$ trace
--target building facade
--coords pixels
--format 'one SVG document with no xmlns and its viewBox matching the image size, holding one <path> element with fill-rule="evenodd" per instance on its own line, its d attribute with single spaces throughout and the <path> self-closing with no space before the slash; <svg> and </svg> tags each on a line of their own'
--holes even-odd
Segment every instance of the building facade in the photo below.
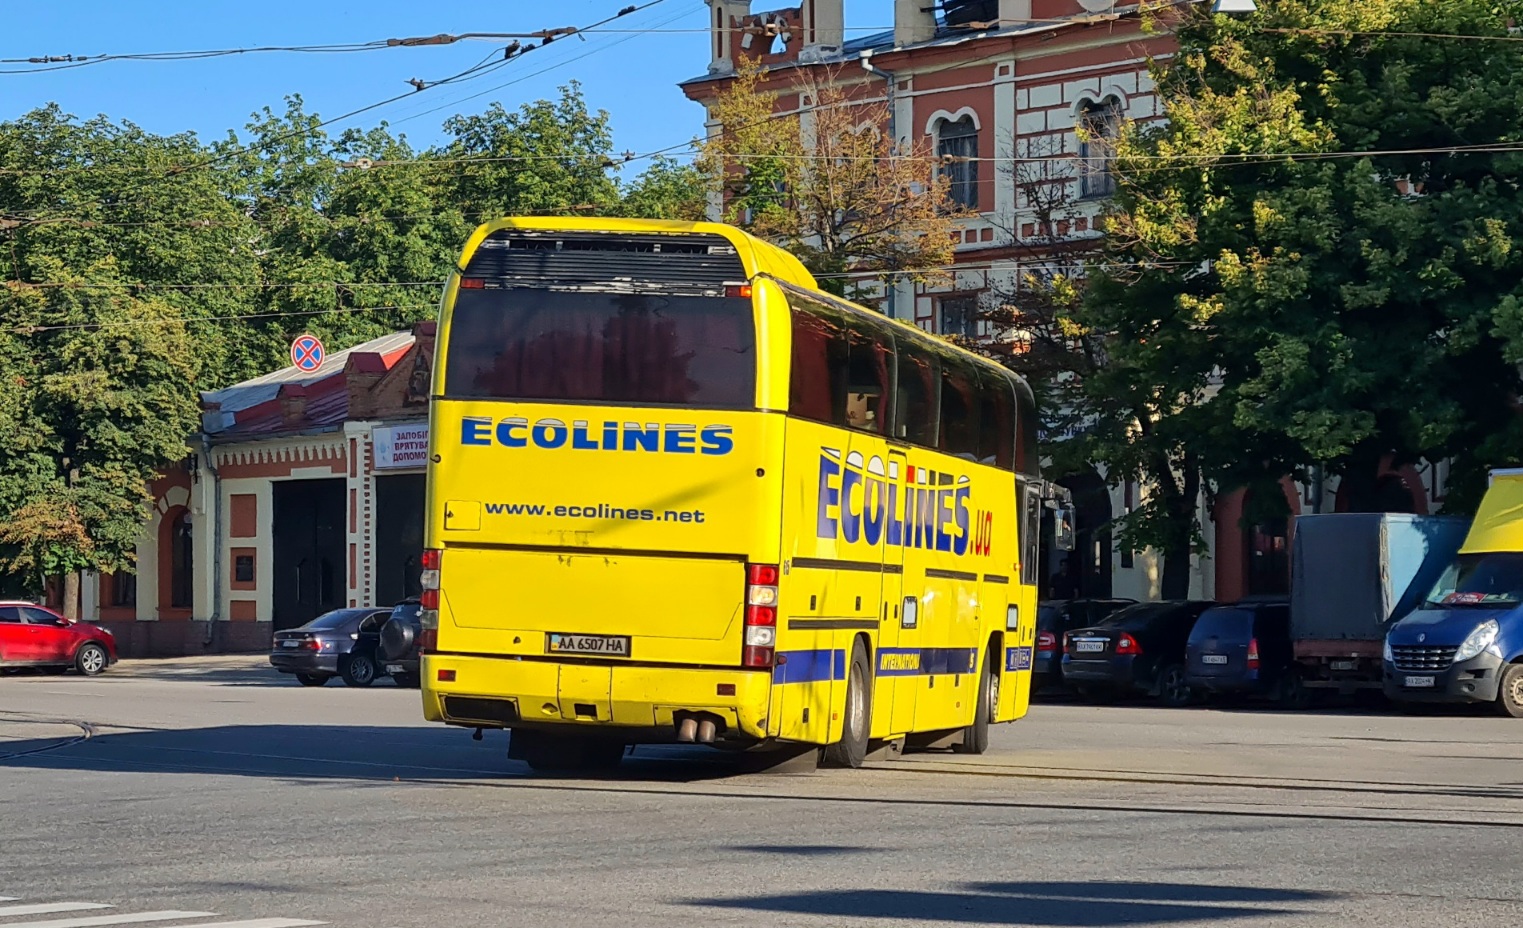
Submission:
<svg viewBox="0 0 1523 928">
<path fill-rule="evenodd" d="M 86 577 L 80 615 L 111 628 L 125 656 L 153 656 L 264 649 L 275 630 L 297 626 L 328 610 L 348 606 L 391 604 L 418 593 L 428 434 L 427 411 L 435 323 L 425 321 L 409 332 L 383 337 L 330 355 L 310 374 L 291 367 L 202 396 L 203 432 L 193 439 L 194 455 L 153 481 L 151 514 L 137 545 L 137 573 Z"/>
</svg>

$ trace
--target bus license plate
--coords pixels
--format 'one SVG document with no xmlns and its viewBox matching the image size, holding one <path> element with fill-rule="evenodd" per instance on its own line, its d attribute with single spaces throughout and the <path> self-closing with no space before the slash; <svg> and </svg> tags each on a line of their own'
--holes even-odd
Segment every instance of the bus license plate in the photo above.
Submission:
<svg viewBox="0 0 1523 928">
<path fill-rule="evenodd" d="M 1079 653 L 1087 653 L 1102 652 L 1105 646 L 1105 642 L 1100 640 L 1080 640 L 1075 643 L 1075 650 Z"/>
<path fill-rule="evenodd" d="M 1435 678 L 1431 676 L 1406 676 L 1404 682 L 1406 687 L 1411 688 L 1430 688 L 1435 686 Z"/>
<path fill-rule="evenodd" d="M 1224 665 L 1228 663 L 1228 658 L 1226 655 L 1212 654 L 1201 655 L 1203 664 Z"/>
<path fill-rule="evenodd" d="M 548 637 L 547 653 L 585 654 L 618 657 L 628 657 L 630 653 L 630 638 L 626 636 L 595 636 L 551 633 Z"/>
</svg>

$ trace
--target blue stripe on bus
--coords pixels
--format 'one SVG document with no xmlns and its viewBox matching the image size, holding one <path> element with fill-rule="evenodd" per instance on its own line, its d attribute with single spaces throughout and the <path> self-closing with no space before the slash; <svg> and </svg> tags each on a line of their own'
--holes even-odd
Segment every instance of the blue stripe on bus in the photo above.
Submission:
<svg viewBox="0 0 1523 928">
<path fill-rule="evenodd" d="M 1028 647 L 1006 649 L 1006 671 L 1015 671 L 1030 670 L 1032 666 L 1032 648 Z"/>
<path fill-rule="evenodd" d="M 846 659 L 844 650 L 817 649 L 811 650 L 778 651 L 775 664 L 773 683 L 782 684 L 844 680 L 846 676 L 845 667 Z"/>
<path fill-rule="evenodd" d="M 878 676 L 903 676 L 957 674 L 972 673 L 976 666 L 977 648 L 882 648 L 878 653 Z"/>
</svg>

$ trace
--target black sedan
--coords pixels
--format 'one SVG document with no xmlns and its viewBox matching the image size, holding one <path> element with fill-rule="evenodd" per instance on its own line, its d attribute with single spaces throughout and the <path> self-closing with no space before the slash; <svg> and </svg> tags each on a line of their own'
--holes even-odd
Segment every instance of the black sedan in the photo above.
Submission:
<svg viewBox="0 0 1523 928">
<path fill-rule="evenodd" d="M 1062 685 L 1062 653 L 1060 647 L 1064 634 L 1075 629 L 1095 625 L 1117 610 L 1136 603 L 1130 599 L 1077 599 L 1040 603 L 1038 608 L 1036 654 L 1033 669 L 1033 688 Z"/>
<path fill-rule="evenodd" d="M 370 640 L 390 614 L 389 610 L 366 607 L 342 609 L 326 613 L 299 627 L 274 633 L 270 658 L 271 665 L 280 672 L 294 675 L 301 684 L 308 686 L 322 686 L 335 676 L 342 676 L 350 686 L 366 686 L 375 679 L 377 668 Z"/>
<path fill-rule="evenodd" d="M 1166 705 L 1183 705 L 1191 700 L 1191 692 L 1186 680 L 1186 644 L 1196 619 L 1214 603 L 1203 601 L 1170 601 L 1133 605 L 1114 613 L 1098 625 L 1069 632 L 1064 638 L 1063 674 L 1066 682 L 1086 695 L 1103 696 L 1130 691 L 1143 691 Z"/>
</svg>

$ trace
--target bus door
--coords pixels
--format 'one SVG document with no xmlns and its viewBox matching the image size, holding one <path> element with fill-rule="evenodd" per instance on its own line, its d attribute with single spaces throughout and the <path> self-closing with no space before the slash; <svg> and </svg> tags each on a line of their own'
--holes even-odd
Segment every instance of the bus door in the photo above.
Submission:
<svg viewBox="0 0 1523 928">
<path fill-rule="evenodd" d="M 915 706 L 920 675 L 919 582 L 910 585 L 905 582 L 905 546 L 890 539 L 883 547 L 879 648 L 877 656 L 873 734 L 878 735 L 903 734 L 914 730 Z M 889 499 L 898 507 L 902 517 L 904 501 L 902 490 L 908 471 L 907 457 L 904 451 L 890 448 L 888 452 L 888 483 L 901 489 Z"/>
</svg>

